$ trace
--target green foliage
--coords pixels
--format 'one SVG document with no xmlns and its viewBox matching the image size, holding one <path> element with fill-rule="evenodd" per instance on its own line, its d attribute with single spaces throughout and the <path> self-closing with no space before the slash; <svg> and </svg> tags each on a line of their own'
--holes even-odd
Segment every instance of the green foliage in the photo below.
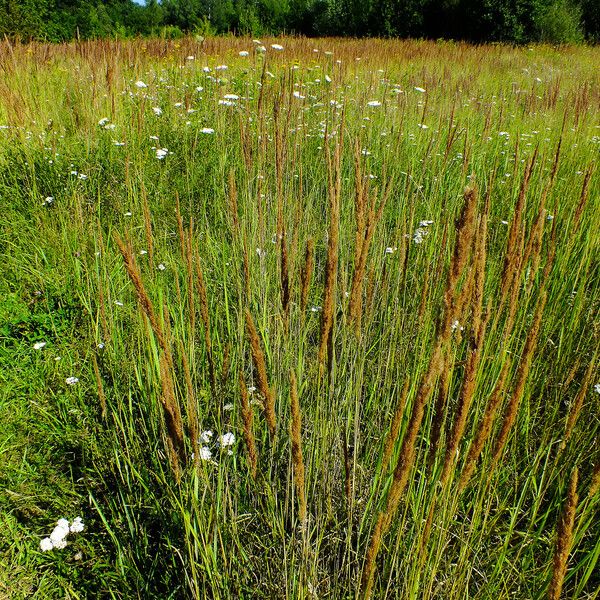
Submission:
<svg viewBox="0 0 600 600">
<path fill-rule="evenodd" d="M 580 7 L 574 4 L 569 0 L 554 0 L 551 4 L 543 9 L 537 16 L 536 23 L 536 28 L 538 32 L 538 39 L 543 42 L 563 44 L 568 43 L 572 44 L 582 42 L 584 38 L 584 34 L 582 30 L 582 11 Z"/>
</svg>

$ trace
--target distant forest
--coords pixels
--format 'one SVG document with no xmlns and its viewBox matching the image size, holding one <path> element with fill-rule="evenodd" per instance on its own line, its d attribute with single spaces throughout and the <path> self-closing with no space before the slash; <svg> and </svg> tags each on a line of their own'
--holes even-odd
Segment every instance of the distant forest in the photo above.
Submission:
<svg viewBox="0 0 600 600">
<path fill-rule="evenodd" d="M 537 41 L 555 43 L 600 42 L 600 0 L 160 0 L 147 0 L 144 6 L 128 0 L 0 0 L 0 36 L 24 41 L 39 40 L 58 42 L 75 39 L 126 38 L 141 36 L 160 36 L 171 39 L 190 34 L 202 36 L 229 33 L 259 35 L 288 33 L 310 36 L 357 36 L 439 38 L 485 42 L 529 43 Z"/>
</svg>

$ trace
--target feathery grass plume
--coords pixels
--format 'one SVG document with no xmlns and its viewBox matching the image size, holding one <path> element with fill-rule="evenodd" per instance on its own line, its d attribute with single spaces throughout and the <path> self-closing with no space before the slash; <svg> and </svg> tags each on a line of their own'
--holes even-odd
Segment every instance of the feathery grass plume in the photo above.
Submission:
<svg viewBox="0 0 600 600">
<path fill-rule="evenodd" d="M 590 485 L 588 492 L 588 498 L 591 499 L 597 494 L 600 489 L 600 461 L 599 459 L 594 468 L 592 474 Z"/>
<path fill-rule="evenodd" d="M 567 421 L 564 438 L 561 444 L 561 449 L 565 448 L 572 434 L 581 411 L 585 397 L 588 391 L 592 377 L 595 373 L 598 351 L 598 347 L 589 364 L 582 381 L 580 389 L 571 407 Z"/>
<path fill-rule="evenodd" d="M 247 334 L 250 344 L 253 363 L 257 373 L 259 390 L 264 400 L 264 412 L 267 425 L 271 439 L 275 438 L 276 428 L 275 399 L 274 391 L 269 387 L 267 376 L 265 356 L 261 346 L 260 339 L 254 323 L 253 317 L 247 307 L 245 313 L 246 328 Z"/>
<path fill-rule="evenodd" d="M 170 365 L 172 365 L 172 360 L 171 351 L 164 333 L 163 329 L 158 320 L 152 303 L 144 287 L 139 268 L 136 262 L 130 242 L 125 243 L 116 232 L 114 236 L 120 252 L 123 258 L 126 270 L 135 290 L 139 305 L 147 317 L 161 347 Z"/>
<path fill-rule="evenodd" d="M 253 480 L 256 480 L 257 473 L 258 455 L 254 434 L 253 417 L 253 413 L 249 398 L 248 391 L 243 375 L 242 370 L 239 373 L 239 380 L 241 399 L 241 404 L 243 427 L 243 434 L 248 456 L 248 461 L 250 469 L 250 473 Z"/>
<path fill-rule="evenodd" d="M 307 506 L 305 490 L 305 469 L 303 460 L 302 445 L 301 440 L 302 436 L 301 429 L 301 412 L 297 388 L 297 382 L 295 374 L 292 369 L 290 372 L 290 402 L 291 412 L 290 433 L 292 453 L 292 459 L 294 471 L 294 480 L 298 498 L 299 514 L 303 532 L 305 531 L 307 515 Z"/>
<path fill-rule="evenodd" d="M 340 165 L 341 155 L 340 143 L 336 142 L 333 160 L 327 149 L 327 168 L 329 195 L 329 223 L 327 256 L 325 272 L 325 281 L 324 298 L 321 316 L 321 324 L 320 341 L 318 353 L 318 363 L 323 365 L 326 355 L 333 350 L 328 347 L 333 334 L 333 327 L 335 304 L 335 293 L 338 268 L 339 254 L 340 197 L 341 193 L 341 169 Z"/>
<path fill-rule="evenodd" d="M 192 380 L 191 372 L 186 352 L 182 341 L 179 339 L 179 349 L 181 356 L 186 388 L 187 401 L 186 405 L 189 428 L 190 440 L 194 455 L 194 462 L 197 469 L 200 465 L 199 444 L 199 432 L 200 430 L 198 416 L 198 406 L 197 399 Z"/>
<path fill-rule="evenodd" d="M 371 594 L 376 561 L 383 535 L 385 535 L 396 512 L 416 456 L 416 442 L 425 411 L 426 405 L 432 394 L 436 380 L 447 365 L 446 354 L 451 335 L 451 325 L 454 318 L 458 282 L 468 262 L 475 236 L 475 210 L 478 196 L 473 188 L 466 188 L 464 196 L 464 204 L 456 224 L 457 232 L 455 246 L 448 273 L 444 298 L 445 309 L 443 317 L 439 324 L 437 336 L 427 369 L 423 376 L 413 403 L 412 412 L 393 474 L 393 479 L 388 494 L 385 509 L 379 513 L 366 555 L 361 580 L 361 590 L 364 597 L 368 599 Z"/>
<path fill-rule="evenodd" d="M 389 430 L 386 436 L 382 461 L 381 466 L 381 473 L 384 474 L 387 470 L 399 433 L 403 417 L 409 390 L 410 388 L 410 379 L 407 378 L 405 382 L 396 407 Z"/>
<path fill-rule="evenodd" d="M 312 276 L 314 268 L 314 240 L 310 238 L 306 242 L 305 258 L 303 267 L 301 273 L 301 294 L 300 305 L 303 318 L 307 308 L 309 294 Z"/>
<path fill-rule="evenodd" d="M 203 323 L 205 344 L 209 369 L 209 375 L 212 394 L 216 395 L 216 373 L 212 349 L 210 317 L 207 293 L 201 263 L 198 255 L 196 253 L 195 267 L 196 275 L 195 282 L 200 301 L 200 315 Z"/>
<path fill-rule="evenodd" d="M 445 415 L 447 400 L 449 392 L 451 373 L 451 369 L 443 369 L 441 373 L 437 388 L 433 411 L 433 415 L 430 433 L 428 456 L 428 465 L 430 469 L 433 467 L 439 443 L 442 436 L 442 432 L 445 419 Z"/>
<path fill-rule="evenodd" d="M 590 165 L 586 171 L 585 174 L 579 201 L 575 211 L 572 229 L 572 236 L 576 234 L 579 228 L 582 216 L 589 197 L 589 189 L 591 180 L 594 170 L 594 166 Z"/>
<path fill-rule="evenodd" d="M 576 466 L 572 472 L 570 479 L 568 492 L 557 529 L 557 538 L 553 561 L 553 570 L 551 582 L 548 591 L 548 600 L 560 600 L 564 581 L 568 565 L 568 560 L 573 541 L 574 525 L 578 499 L 577 489 L 578 479 L 578 470 Z"/>
<path fill-rule="evenodd" d="M 232 221 L 232 229 L 235 235 L 238 235 L 240 230 L 238 211 L 237 194 L 237 188 L 236 186 L 234 170 L 232 168 L 229 173 L 228 184 L 229 189 L 228 193 L 229 209 Z"/>
<path fill-rule="evenodd" d="M 523 395 L 525 387 L 529 374 L 541 327 L 544 310 L 547 298 L 547 293 L 544 287 L 541 291 L 538 299 L 536 305 L 533 322 L 528 333 L 524 348 L 517 371 L 515 385 L 507 406 L 501 428 L 497 437 L 491 464 L 489 472 L 492 473 L 500 459 L 504 450 L 509 434 L 516 419 L 518 411 Z"/>
<path fill-rule="evenodd" d="M 355 163 L 355 180 L 356 192 L 355 207 L 356 229 L 356 242 L 354 262 L 354 269 L 348 306 L 350 319 L 354 321 L 356 332 L 360 330 L 361 321 L 363 309 L 362 296 L 364 278 L 366 273 L 368 253 L 377 224 L 380 220 L 392 186 L 389 184 L 385 186 L 378 206 L 377 201 L 379 194 L 376 188 L 371 195 L 368 182 L 362 168 L 358 143 L 357 141 Z"/>
<path fill-rule="evenodd" d="M 457 454 L 465 429 L 469 412 L 476 389 L 476 378 L 483 352 L 485 333 L 491 312 L 488 308 L 485 314 L 483 308 L 486 265 L 487 220 L 490 203 L 488 194 L 485 208 L 481 216 L 475 244 L 473 300 L 472 329 L 469 352 L 466 363 L 453 426 L 448 439 L 440 481 L 443 488 L 448 481 L 454 466 Z"/>
<path fill-rule="evenodd" d="M 502 400 L 504 390 L 512 362 L 508 355 L 505 356 L 501 371 L 488 401 L 474 439 L 471 443 L 461 477 L 459 481 L 459 490 L 464 489 L 469 481 L 474 471 L 476 464 L 491 433 L 496 414 Z"/>
<path fill-rule="evenodd" d="M 528 162 L 525 169 L 509 231 L 504 262 L 502 270 L 499 309 L 503 306 L 506 297 L 511 287 L 515 284 L 517 275 L 519 272 L 522 261 L 522 245 L 524 236 L 523 231 L 524 224 L 523 217 L 526 196 L 537 155 L 538 147 Z M 516 160 L 514 164 L 519 164 Z"/>
<path fill-rule="evenodd" d="M 98 398 L 100 402 L 101 410 L 101 418 L 104 419 L 106 418 L 107 408 L 106 396 L 105 395 L 101 376 L 97 359 L 95 352 L 92 356 L 92 360 L 94 372 L 97 388 Z"/>
<path fill-rule="evenodd" d="M 171 367 L 165 353 L 161 353 L 159 361 L 162 392 L 160 399 L 163 407 L 163 411 L 167 432 L 167 447 L 173 471 L 177 481 L 179 482 L 181 470 L 181 462 L 185 460 L 184 428 L 179 404 L 176 398 L 176 393 L 171 371 Z"/>
<path fill-rule="evenodd" d="M 280 241 L 280 269 L 281 291 L 281 299 L 284 323 L 284 327 L 287 332 L 290 300 L 290 280 L 287 245 L 285 228 L 282 224 L 282 229 Z"/>
<path fill-rule="evenodd" d="M 147 249 L 150 268 L 152 272 L 154 268 L 154 252 L 152 226 L 152 219 L 146 190 L 143 182 L 141 185 L 141 191 L 143 211 L 144 220 L 145 234 L 147 245 Z"/>
</svg>

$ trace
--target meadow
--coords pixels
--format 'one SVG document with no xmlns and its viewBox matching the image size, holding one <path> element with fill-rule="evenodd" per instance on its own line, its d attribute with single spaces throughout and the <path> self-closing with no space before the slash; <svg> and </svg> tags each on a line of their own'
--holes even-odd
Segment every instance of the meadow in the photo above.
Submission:
<svg viewBox="0 0 600 600">
<path fill-rule="evenodd" d="M 600 47 L 478 46 L 448 42 L 321 39 L 192 39 L 104 41 L 57 45 L 0 43 L 0 598 L 201 598 L 594 599 L 600 590 L 600 356 Z"/>
</svg>

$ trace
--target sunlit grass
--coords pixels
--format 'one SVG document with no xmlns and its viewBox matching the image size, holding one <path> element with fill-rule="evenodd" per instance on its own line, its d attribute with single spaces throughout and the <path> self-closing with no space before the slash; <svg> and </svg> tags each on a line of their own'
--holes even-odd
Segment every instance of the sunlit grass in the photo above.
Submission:
<svg viewBox="0 0 600 600">
<path fill-rule="evenodd" d="M 599 256 L 597 159 L 600 145 L 599 49 L 507 48 L 404 41 L 264 39 L 265 53 L 249 39 L 220 39 L 198 44 L 192 40 L 0 47 L 0 177 L 2 277 L 0 281 L 0 465 L 0 597 L 345 598 L 365 596 L 369 548 L 374 547 L 372 598 L 543 598 L 550 593 L 557 533 L 574 468 L 578 467 L 578 499 L 562 596 L 593 599 L 598 590 L 598 494 L 588 494 L 598 467 Z M 62 550 L 42 552 L 39 545 L 59 518 L 82 514 L 86 527 Z M 457 229 L 467 188 L 474 190 L 475 208 L 462 239 Z M 489 412 L 492 426 L 473 465 L 467 458 Z M 314 270 L 303 280 L 309 243 L 314 244 Z M 464 425 L 455 425 L 465 394 L 469 395 Z M 242 380 L 253 416 L 243 419 Z M 295 375 L 300 416 L 289 387 Z M 424 399 L 422 421 L 415 425 L 418 399 Z M 255 442 L 254 459 L 246 451 L 250 432 Z M 486 324 L 479 338 L 473 328 L 480 317 Z M 448 453 L 452 430 L 457 431 L 456 449 Z M 375 525 L 384 523 L 379 547 Z M 461 263 L 456 244 L 466 249 Z"/>
</svg>

